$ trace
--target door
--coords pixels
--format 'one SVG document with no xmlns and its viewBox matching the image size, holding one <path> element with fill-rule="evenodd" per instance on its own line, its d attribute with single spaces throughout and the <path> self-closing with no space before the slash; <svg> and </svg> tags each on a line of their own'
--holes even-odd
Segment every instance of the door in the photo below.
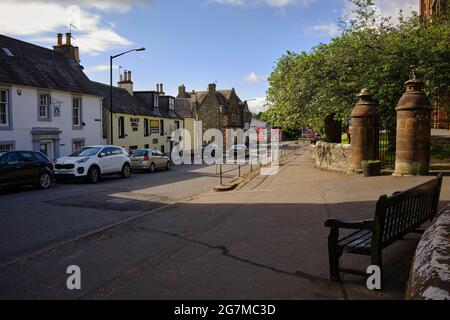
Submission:
<svg viewBox="0 0 450 320">
<path fill-rule="evenodd" d="M 114 166 L 113 164 L 114 160 L 112 156 L 112 148 L 110 147 L 106 147 L 98 154 L 104 154 L 104 156 L 99 158 L 99 163 L 100 169 L 102 174 L 108 174 L 114 172 Z"/>
<path fill-rule="evenodd" d="M 12 152 L 3 156 L 0 160 L 0 185 L 3 185 L 20 182 L 20 162 L 16 152 Z"/>
<path fill-rule="evenodd" d="M 40 152 L 46 156 L 46 157 L 52 161 L 54 159 L 53 150 L 53 142 L 51 141 L 41 141 L 40 144 Z"/>
<path fill-rule="evenodd" d="M 124 161 L 123 160 L 124 157 L 123 152 L 121 148 L 113 147 L 111 148 L 112 156 L 111 154 L 112 162 L 112 172 L 121 172 Z"/>
<path fill-rule="evenodd" d="M 34 152 L 29 152 L 23 151 L 25 152 L 18 152 L 18 155 L 21 167 L 21 171 L 20 175 L 22 176 L 24 180 L 29 181 L 37 180 L 40 173 L 40 164 L 38 160 L 35 156 Z"/>
</svg>

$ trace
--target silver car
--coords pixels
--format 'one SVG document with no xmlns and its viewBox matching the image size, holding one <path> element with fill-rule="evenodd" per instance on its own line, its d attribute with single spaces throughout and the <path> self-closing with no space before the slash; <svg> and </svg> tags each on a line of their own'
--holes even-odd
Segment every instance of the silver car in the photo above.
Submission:
<svg viewBox="0 0 450 320">
<path fill-rule="evenodd" d="M 158 169 L 162 169 L 169 170 L 171 167 L 171 162 L 169 158 L 165 155 L 159 151 L 154 149 L 137 149 L 133 150 L 130 156 L 132 168 L 134 170 L 145 170 L 151 173 L 156 172 L 154 171 Z"/>
</svg>

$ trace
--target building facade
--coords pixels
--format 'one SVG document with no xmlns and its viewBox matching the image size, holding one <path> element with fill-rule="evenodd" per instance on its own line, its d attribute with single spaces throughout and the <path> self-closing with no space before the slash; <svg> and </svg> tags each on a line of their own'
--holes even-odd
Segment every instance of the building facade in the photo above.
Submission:
<svg viewBox="0 0 450 320">
<path fill-rule="evenodd" d="M 110 86 L 99 83 L 94 83 L 100 95 L 104 96 L 103 103 L 103 134 L 105 139 L 110 143 L 124 147 L 129 151 L 136 149 L 149 148 L 156 149 L 164 153 L 170 154 L 173 148 L 177 142 L 172 140 L 172 134 L 174 130 L 183 127 L 183 120 L 175 111 L 171 106 L 174 105 L 175 98 L 164 95 L 158 83 L 158 91 L 134 91 L 130 71 L 124 73 L 118 84 L 118 87 L 113 87 L 113 139 L 111 139 L 110 117 Z"/>
<path fill-rule="evenodd" d="M 71 36 L 68 32 L 66 36 L 66 43 L 62 44 L 62 34 L 58 34 L 56 47 L 52 50 L 0 35 L 0 103 L 0 151 L 17 150 L 27 150 L 40 151 L 53 160 L 69 154 L 83 146 L 102 143 L 102 98 L 97 93 L 84 73 L 79 59 L 78 48 L 71 45 Z"/>
<path fill-rule="evenodd" d="M 252 117 L 252 115 L 248 108 L 247 102 L 240 99 L 236 93 L 234 87 L 230 90 L 217 90 L 216 85 L 213 83 L 208 85 L 208 91 L 193 91 L 188 93 L 184 85 L 180 86 L 177 98 L 182 99 L 191 99 L 192 105 L 191 107 L 192 117 L 202 122 L 204 132 L 209 129 L 220 129 L 224 134 L 224 138 L 226 129 L 249 129 Z M 195 134 L 191 132 L 191 137 Z"/>
</svg>

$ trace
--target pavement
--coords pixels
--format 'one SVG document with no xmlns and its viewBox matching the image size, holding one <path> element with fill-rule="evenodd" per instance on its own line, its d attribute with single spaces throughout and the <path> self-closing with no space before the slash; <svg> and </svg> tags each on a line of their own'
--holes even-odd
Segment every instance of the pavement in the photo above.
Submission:
<svg viewBox="0 0 450 320">
<path fill-rule="evenodd" d="M 186 201 L 177 202 L 140 218 L 32 257 L 0 269 L 0 299 L 261 299 L 403 299 L 412 259 L 419 239 L 418 234 L 409 235 L 383 251 L 386 285 L 383 292 L 368 291 L 364 278 L 344 275 L 342 284 L 331 283 L 328 278 L 327 230 L 323 222 L 330 217 L 353 219 L 373 218 L 375 203 L 381 195 L 409 188 L 430 178 L 428 177 L 397 177 L 387 176 L 366 178 L 316 170 L 306 148 L 298 151 L 282 164 L 279 174 L 272 176 L 259 176 L 235 191 L 224 193 L 205 192 Z M 66 286 L 66 268 L 74 264 L 81 268 L 82 290 L 69 291 Z M 369 258 L 347 254 L 343 256 L 343 266 L 365 270 L 370 263 Z M 132 190 L 115 196 L 120 199 L 132 199 L 146 206 L 148 201 Z M 441 198 L 443 207 L 450 200 L 450 181 L 445 177 Z"/>
</svg>

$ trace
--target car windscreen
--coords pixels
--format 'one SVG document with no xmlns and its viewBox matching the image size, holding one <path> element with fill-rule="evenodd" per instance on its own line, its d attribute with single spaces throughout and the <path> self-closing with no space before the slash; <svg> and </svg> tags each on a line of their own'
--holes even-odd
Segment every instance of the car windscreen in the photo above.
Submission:
<svg viewBox="0 0 450 320">
<path fill-rule="evenodd" d="M 101 148 L 97 147 L 85 147 L 71 154 L 70 157 L 81 157 L 90 156 L 94 156 L 99 152 Z"/>
<path fill-rule="evenodd" d="M 149 153 L 145 150 L 133 150 L 132 155 L 134 157 L 141 157 L 149 155 L 147 154 Z"/>
</svg>

